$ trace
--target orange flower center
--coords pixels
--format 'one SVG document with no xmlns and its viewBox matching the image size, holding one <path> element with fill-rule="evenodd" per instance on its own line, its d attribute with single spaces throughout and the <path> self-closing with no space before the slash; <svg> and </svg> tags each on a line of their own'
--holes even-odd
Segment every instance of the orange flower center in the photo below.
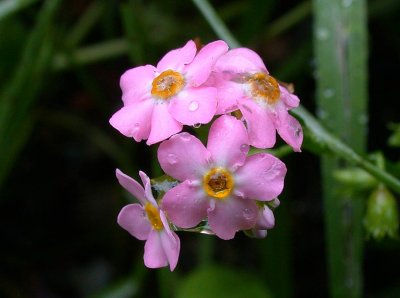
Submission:
<svg viewBox="0 0 400 298">
<path fill-rule="evenodd" d="M 219 199 L 223 199 L 227 197 L 231 192 L 233 188 L 234 184 L 234 180 L 230 172 L 223 168 L 212 168 L 203 178 L 203 186 L 207 194 L 212 197 Z"/>
<path fill-rule="evenodd" d="M 160 216 L 158 208 L 157 208 L 153 205 L 150 203 L 146 203 L 146 204 L 144 207 L 147 217 L 149 220 L 153 228 L 154 229 L 158 231 L 162 230 L 164 228 Z"/>
<path fill-rule="evenodd" d="M 156 97 L 163 99 L 167 99 L 171 97 L 181 91 L 185 84 L 184 77 L 178 72 L 171 70 L 167 70 L 163 72 L 153 80 L 152 85 L 151 94 Z"/>
<path fill-rule="evenodd" d="M 270 104 L 275 104 L 279 100 L 280 96 L 280 92 L 279 85 L 276 79 L 268 74 L 264 73 L 256 73 L 247 79 L 250 86 L 251 95 L 256 99 L 261 99 Z"/>
</svg>

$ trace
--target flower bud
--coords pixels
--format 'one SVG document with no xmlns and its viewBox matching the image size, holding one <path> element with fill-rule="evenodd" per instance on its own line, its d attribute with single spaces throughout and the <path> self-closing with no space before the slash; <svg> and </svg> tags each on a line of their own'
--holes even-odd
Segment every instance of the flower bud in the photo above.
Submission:
<svg viewBox="0 0 400 298">
<path fill-rule="evenodd" d="M 386 235 L 393 238 L 397 237 L 398 231 L 399 221 L 397 205 L 396 201 L 394 197 L 386 188 L 383 184 L 380 184 L 374 192 L 372 193 L 367 202 L 366 214 L 364 220 L 364 225 L 367 232 L 367 237 L 371 236 L 376 239 L 382 239 Z"/>
</svg>

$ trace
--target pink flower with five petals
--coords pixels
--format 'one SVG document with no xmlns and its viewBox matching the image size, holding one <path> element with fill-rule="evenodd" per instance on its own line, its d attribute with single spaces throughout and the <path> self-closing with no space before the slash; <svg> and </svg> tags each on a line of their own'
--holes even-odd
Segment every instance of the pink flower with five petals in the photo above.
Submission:
<svg viewBox="0 0 400 298">
<path fill-rule="evenodd" d="M 136 238 L 140 240 L 146 240 L 144 256 L 144 263 L 149 268 L 159 268 L 169 265 L 171 271 L 173 271 L 177 265 L 180 249 L 180 241 L 178 237 L 170 228 L 164 212 L 160 210 L 157 203 L 152 194 L 150 180 L 148 176 L 143 172 L 139 172 L 144 188 L 136 181 L 123 173 L 117 169 L 116 174 L 120 184 L 135 197 L 139 200 L 141 204 L 130 204 L 124 207 L 120 212 L 118 216 L 118 224 Z"/>
<path fill-rule="evenodd" d="M 246 123 L 249 135 L 250 145 L 259 148 L 270 148 L 276 143 L 276 131 L 286 143 L 290 145 L 294 151 L 299 151 L 302 143 L 303 137 L 302 129 L 300 123 L 287 112 L 299 105 L 299 100 L 297 96 L 291 93 L 274 78 L 270 75 L 259 55 L 247 48 L 238 48 L 231 50 L 219 58 L 214 68 L 215 74 L 212 76 L 207 84 L 216 86 L 218 90 L 218 103 L 217 114 L 223 114 L 238 109 L 240 110 Z"/>
<path fill-rule="evenodd" d="M 133 138 L 138 142 L 147 138 L 147 144 L 151 145 L 166 139 L 182 130 L 183 125 L 205 124 L 209 122 L 215 114 L 217 104 L 215 88 L 203 85 L 207 80 L 218 57 L 227 52 L 228 48 L 227 44 L 220 40 L 207 44 L 196 54 L 197 49 L 195 43 L 189 40 L 184 47 L 170 51 L 158 62 L 157 67 L 150 65 L 140 66 L 127 71 L 121 76 L 120 85 L 123 93 L 122 98 L 124 106 L 111 117 L 110 124 L 124 135 Z"/>
<path fill-rule="evenodd" d="M 180 133 L 161 143 L 158 152 L 158 158 L 161 166 L 165 173 L 182 182 L 167 192 L 162 199 L 161 207 L 175 225 L 184 228 L 194 227 L 207 217 L 210 228 L 214 231 L 217 236 L 225 240 L 232 239 L 237 231 L 250 229 L 255 226 L 258 214 L 258 208 L 253 198 L 263 201 L 268 201 L 277 197 L 282 192 L 286 170 L 284 163 L 270 154 L 262 153 L 247 156 L 249 148 L 248 136 L 244 124 L 232 116 L 224 115 L 217 119 L 211 126 L 208 139 L 207 148 L 195 137 L 187 133 Z"/>
</svg>

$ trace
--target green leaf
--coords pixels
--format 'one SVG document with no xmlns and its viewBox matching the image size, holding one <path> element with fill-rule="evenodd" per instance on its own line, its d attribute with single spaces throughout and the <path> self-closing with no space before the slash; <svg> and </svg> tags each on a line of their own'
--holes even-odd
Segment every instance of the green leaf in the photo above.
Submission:
<svg viewBox="0 0 400 298">
<path fill-rule="evenodd" d="M 217 266 L 210 266 L 195 271 L 191 273 L 185 278 L 181 280 L 181 285 L 177 290 L 177 298 L 219 298 L 223 297 L 236 298 L 248 297 L 255 298 L 270 298 L 272 296 L 269 290 L 260 280 L 246 272 L 240 271 L 233 269 Z"/>
</svg>

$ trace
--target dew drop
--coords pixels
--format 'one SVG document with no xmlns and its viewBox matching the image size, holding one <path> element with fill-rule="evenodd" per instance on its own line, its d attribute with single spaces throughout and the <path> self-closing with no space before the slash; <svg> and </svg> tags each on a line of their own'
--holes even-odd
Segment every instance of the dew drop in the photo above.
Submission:
<svg viewBox="0 0 400 298">
<path fill-rule="evenodd" d="M 178 159 L 176 155 L 171 153 L 169 155 L 168 153 L 167 160 L 170 165 L 173 165 L 177 163 L 178 161 Z"/>
<path fill-rule="evenodd" d="M 197 123 L 192 126 L 195 128 L 200 128 L 201 127 L 201 123 Z"/>
<path fill-rule="evenodd" d="M 188 110 L 189 108 L 189 111 L 193 112 L 197 110 L 199 107 L 199 105 L 197 101 L 192 101 L 189 105 Z"/>
<path fill-rule="evenodd" d="M 246 153 L 246 155 L 249 150 L 249 145 L 247 144 L 242 144 L 240 147 L 241 152 Z"/>
</svg>

